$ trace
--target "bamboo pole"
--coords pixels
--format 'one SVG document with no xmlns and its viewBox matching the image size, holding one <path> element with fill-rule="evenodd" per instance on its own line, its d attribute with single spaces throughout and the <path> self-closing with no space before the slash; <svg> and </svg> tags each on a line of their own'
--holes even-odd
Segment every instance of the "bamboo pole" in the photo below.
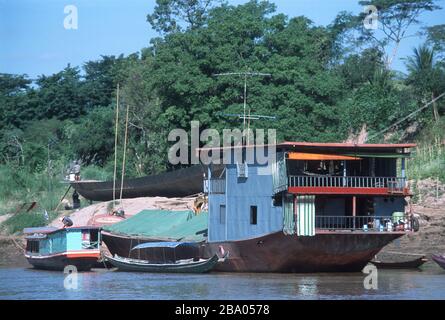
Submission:
<svg viewBox="0 0 445 320">
<path fill-rule="evenodd" d="M 123 207 L 122 204 L 123 183 L 124 179 L 125 172 L 126 152 L 127 143 L 128 129 L 128 123 L 129 111 L 129 107 L 127 104 L 126 113 L 126 119 L 125 130 L 124 147 L 123 154 L 122 169 L 121 180 L 120 199 L 121 207 Z"/>
<path fill-rule="evenodd" d="M 116 184 L 117 168 L 117 152 L 118 134 L 118 130 L 119 110 L 119 89 L 120 87 L 118 82 L 117 87 L 117 94 L 116 107 L 115 126 L 115 143 L 114 147 L 115 151 L 114 164 L 113 188 L 113 209 L 114 211 L 115 201 Z"/>
</svg>

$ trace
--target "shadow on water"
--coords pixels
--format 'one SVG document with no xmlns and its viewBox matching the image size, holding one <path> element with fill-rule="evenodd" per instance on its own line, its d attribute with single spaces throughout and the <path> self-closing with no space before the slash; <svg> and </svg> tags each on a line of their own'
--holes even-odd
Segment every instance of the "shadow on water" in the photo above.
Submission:
<svg viewBox="0 0 445 320">
<path fill-rule="evenodd" d="M 367 274 L 359 273 L 282 274 L 234 273 L 186 274 L 157 274 L 116 272 L 101 270 L 79 273 L 76 280 L 77 288 L 68 290 L 64 288 L 65 276 L 62 272 L 57 272 L 18 268 L 0 268 L 0 299 L 166 299 L 192 300 L 197 299 L 252 299 L 256 300 L 279 299 L 417 299 L 445 299 L 445 271 L 430 265 L 421 270 L 378 270 L 377 289 L 365 289 L 364 281 Z"/>
</svg>

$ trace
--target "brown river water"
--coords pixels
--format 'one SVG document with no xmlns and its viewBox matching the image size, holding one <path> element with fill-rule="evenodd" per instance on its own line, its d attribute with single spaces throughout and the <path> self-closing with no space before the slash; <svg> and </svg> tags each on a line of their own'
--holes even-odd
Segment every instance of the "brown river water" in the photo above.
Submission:
<svg viewBox="0 0 445 320">
<path fill-rule="evenodd" d="M 159 274 L 119 272 L 102 269 L 77 274 L 77 281 L 68 281 L 64 272 L 42 271 L 29 268 L 0 268 L 0 299 L 59 299 L 63 300 L 82 299 L 90 300 L 99 299 L 125 299 L 198 300 L 218 300 L 222 299 L 233 300 L 259 300 L 337 299 L 424 299 L 445 300 L 445 271 L 432 263 L 428 263 L 419 270 L 378 270 L 377 280 L 374 284 L 377 288 L 365 288 L 364 281 L 367 274 L 361 273 L 284 274 L 222 273 L 197 274 L 193 275 L 179 274 Z"/>
</svg>

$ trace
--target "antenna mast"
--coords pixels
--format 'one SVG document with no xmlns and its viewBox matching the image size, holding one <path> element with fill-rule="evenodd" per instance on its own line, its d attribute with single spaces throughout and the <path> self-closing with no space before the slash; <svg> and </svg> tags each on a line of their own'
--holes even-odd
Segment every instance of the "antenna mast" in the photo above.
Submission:
<svg viewBox="0 0 445 320">
<path fill-rule="evenodd" d="M 243 115 L 235 114 L 219 114 L 226 116 L 233 116 L 238 117 L 243 119 L 243 134 L 245 133 L 246 125 L 246 120 L 248 120 L 248 125 L 250 130 L 250 120 L 256 120 L 261 118 L 270 119 L 275 119 L 275 117 L 256 115 L 250 115 L 250 106 L 248 112 L 248 116 L 246 115 L 247 103 L 247 78 L 256 76 L 265 77 L 271 77 L 271 74 L 267 73 L 253 72 L 231 72 L 229 73 L 224 73 L 214 74 L 212 75 L 217 77 L 222 76 L 244 76 L 244 84 L 243 107 Z M 249 134 L 247 139 L 247 145 L 249 145 Z"/>
</svg>

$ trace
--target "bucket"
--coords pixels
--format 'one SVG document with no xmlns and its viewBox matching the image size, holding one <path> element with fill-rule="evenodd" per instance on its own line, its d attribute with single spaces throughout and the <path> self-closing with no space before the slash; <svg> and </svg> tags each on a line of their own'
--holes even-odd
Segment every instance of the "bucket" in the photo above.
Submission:
<svg viewBox="0 0 445 320">
<path fill-rule="evenodd" d="M 392 215 L 392 221 L 393 223 L 397 223 L 400 221 L 398 220 L 403 220 L 404 218 L 404 212 L 394 212 Z"/>
<path fill-rule="evenodd" d="M 73 173 L 69 175 L 69 180 L 71 181 L 75 181 L 75 174 Z"/>
</svg>

